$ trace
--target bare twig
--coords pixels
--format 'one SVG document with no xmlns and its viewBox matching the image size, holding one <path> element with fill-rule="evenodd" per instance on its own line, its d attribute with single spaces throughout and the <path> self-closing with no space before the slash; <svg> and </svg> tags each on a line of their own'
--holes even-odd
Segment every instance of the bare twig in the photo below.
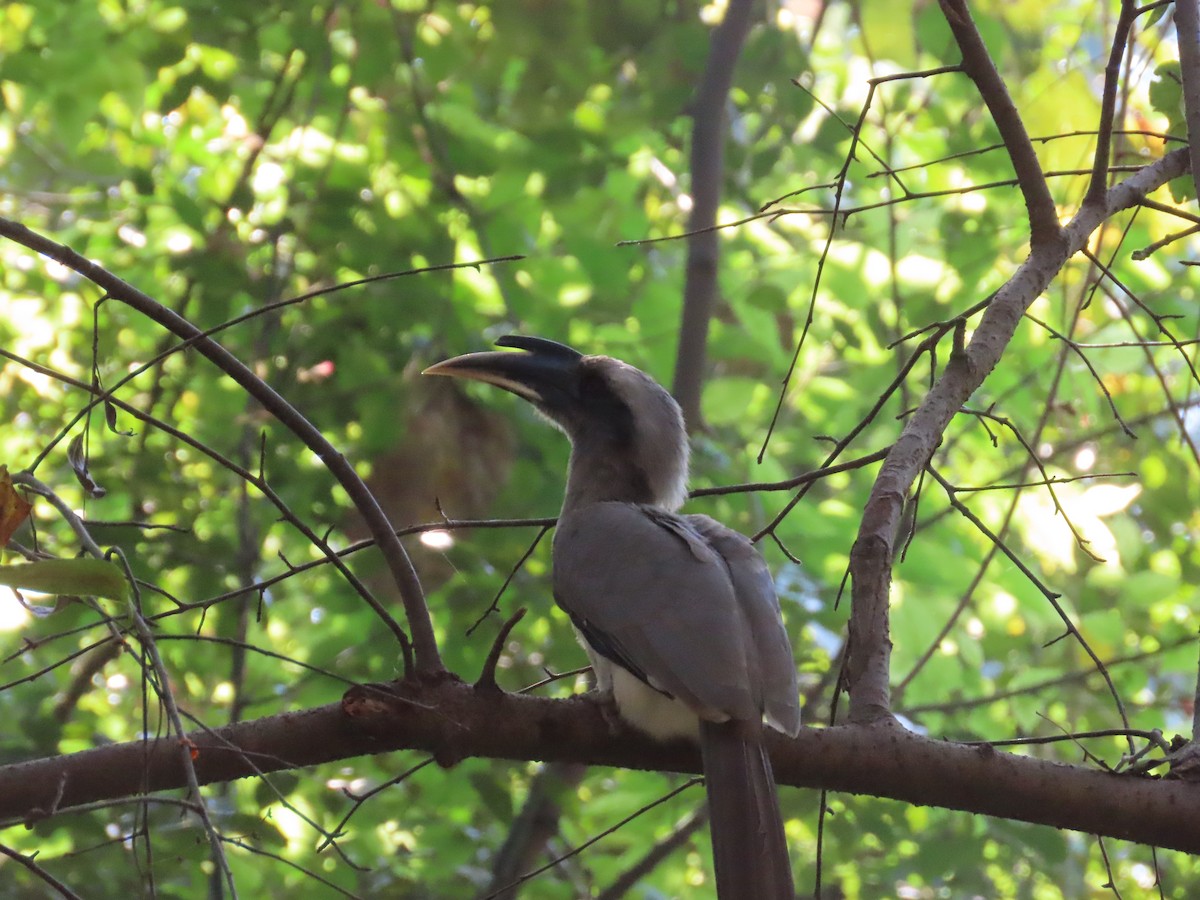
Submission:
<svg viewBox="0 0 1200 900">
<path fill-rule="evenodd" d="M 127 559 L 117 547 L 106 556 L 118 559 L 125 571 L 133 597 L 127 608 L 127 615 L 150 663 L 145 675 L 153 675 L 155 695 L 163 706 L 178 744 L 178 752 L 189 789 L 196 802 L 196 813 L 208 837 L 214 865 L 218 868 L 232 896 L 237 899 L 236 884 L 221 842 L 220 833 L 213 821 L 203 797 L 195 765 L 198 752 L 189 738 L 171 687 L 169 675 L 161 657 L 153 634 L 141 614 L 140 596 Z"/>
<path fill-rule="evenodd" d="M 927 471 L 943 487 L 952 506 L 973 524 L 993 543 L 997 545 L 1004 554 L 1041 593 L 1055 610 L 1070 635 L 1079 643 L 1105 681 L 1126 731 L 1130 729 L 1128 717 L 1122 700 L 1107 668 L 1076 626 L 1060 602 L 1061 595 L 1047 587 L 1042 581 L 1020 558 L 1011 548 L 956 497 L 954 487 L 931 466 L 927 466 Z M 1131 753 L 1133 748 L 1130 742 Z"/>
<path fill-rule="evenodd" d="M 1137 436 L 1122 417 L 1106 385 L 1090 360 L 1082 351 L 1081 345 L 1026 311 L 1025 316 L 1040 326 L 1073 351 L 1086 367 L 1104 396 L 1115 419 L 1125 434 L 1132 439 L 1136 440 Z"/>
<path fill-rule="evenodd" d="M 826 262 L 839 226 L 839 215 L 843 224 L 851 211 L 841 209 L 850 168 L 856 157 L 856 150 L 862 141 L 862 131 L 878 85 L 891 80 L 930 77 L 958 70 L 956 66 L 934 69 L 869 80 L 868 93 L 862 104 L 858 120 L 851 129 L 851 141 L 841 167 L 834 180 L 835 188 L 829 228 L 817 263 L 805 319 L 791 359 L 780 385 L 775 406 L 758 453 L 758 462 L 762 462 L 782 411 L 789 387 L 814 318 L 816 305 Z M 895 180 L 906 198 L 913 195 L 896 176 Z M 828 461 L 832 460 L 845 446 L 838 448 Z"/>
<path fill-rule="evenodd" d="M 588 767 L 577 763 L 554 762 L 543 766 L 530 780 L 526 798 L 519 812 L 512 822 L 503 843 L 496 853 L 492 863 L 490 880 L 480 893 L 486 895 L 500 889 L 495 900 L 511 900 L 518 896 L 518 885 L 513 882 L 530 869 L 539 855 L 545 851 L 549 841 L 560 832 L 565 803 L 588 771 Z"/>
<path fill-rule="evenodd" d="M 597 900 L 619 900 L 624 897 L 638 884 L 640 880 L 648 875 L 664 860 L 690 840 L 694 833 L 704 827 L 708 820 L 708 805 L 702 805 L 677 822 L 669 834 L 654 843 L 644 855 L 625 871 L 607 888 L 595 896 Z"/>
<path fill-rule="evenodd" d="M 479 271 L 479 267 L 524 259 L 520 254 L 459 263 L 441 264 L 385 273 L 326 286 L 297 295 L 263 304 L 230 319 L 196 333 L 190 337 L 165 347 L 145 362 L 133 368 L 109 387 L 101 391 L 93 391 L 93 397 L 61 428 L 59 433 L 42 447 L 27 470 L 33 472 L 53 449 L 92 408 L 110 400 L 118 390 L 142 374 L 159 365 L 168 358 L 193 346 L 200 341 L 229 329 L 270 313 L 317 298 L 369 284 L 416 275 L 470 268 Z"/>
<path fill-rule="evenodd" d="M 23 866 L 56 891 L 63 897 L 69 900 L 82 900 L 81 896 L 74 892 L 65 884 L 57 879 L 35 862 L 35 857 L 22 854 L 5 845 L 0 844 L 0 853 Z"/>
<path fill-rule="evenodd" d="M 858 423 L 842 438 L 836 442 L 834 448 L 828 455 L 818 471 L 831 467 L 833 462 L 877 416 L 884 406 L 908 376 L 914 366 L 926 352 L 932 352 L 935 347 L 951 326 L 948 325 L 937 329 L 919 345 L 899 367 L 897 374 Z M 773 532 L 788 514 L 805 496 L 814 481 L 806 481 L 801 488 L 770 522 L 751 538 L 756 542 L 766 534 Z"/>
<path fill-rule="evenodd" d="M 870 173 L 867 178 L 874 178 L 928 168 L 944 163 L 989 153 L 1006 148 L 1004 141 L 954 153 L 917 163 Z M 1112 129 L 1111 133 L 1115 135 L 1154 138 L 1166 142 L 1186 143 L 1187 139 L 1166 133 L 1139 129 Z M 1097 134 L 1096 130 L 1077 130 L 1053 135 L 1033 136 L 1029 140 L 1041 144 L 1076 137 L 1091 137 Z"/>
<path fill-rule="evenodd" d="M 547 525 L 541 528 L 524 553 L 511 569 L 489 605 L 466 631 L 466 636 L 470 637 L 483 621 L 494 612 L 498 611 L 500 599 L 516 575 L 532 555 L 543 538 L 549 531 L 551 526 Z"/>
<path fill-rule="evenodd" d="M 1117 287 L 1121 293 L 1153 320 L 1158 330 L 1177 350 L 1193 381 L 1200 387 L 1200 375 L 1191 359 L 1183 348 L 1183 345 L 1165 325 L 1167 319 L 1179 317 L 1162 315 L 1156 313 L 1112 271 L 1111 267 L 1098 260 L 1091 251 L 1086 249 L 1082 251 L 1104 276 L 1106 280 Z"/>
<path fill-rule="evenodd" d="M 355 794 L 345 789 L 343 793 L 355 802 L 350 809 L 317 847 L 317 852 L 322 852 L 327 846 L 334 845 L 336 838 L 342 836 L 345 827 L 353 816 L 366 802 L 384 791 L 405 781 L 435 761 L 430 757 L 410 767 L 398 775 L 362 794 Z"/>
<path fill-rule="evenodd" d="M 1066 684 L 1087 680 L 1099 673 L 1093 668 L 1085 671 L 1075 671 L 1029 684 L 1025 686 L 996 692 L 988 696 L 950 700 L 936 703 L 920 704 L 901 708 L 899 712 L 908 717 L 915 717 L 930 713 L 945 714 L 974 709 L 1018 697 L 1035 695 L 1042 691 Z M 1165 643 L 1154 650 L 1108 659 L 1104 665 L 1110 670 L 1118 666 L 1142 662 L 1194 642 L 1194 636 L 1188 635 Z"/>
<path fill-rule="evenodd" d="M 493 900 L 512 888 L 529 880 L 581 853 L 604 838 L 614 833 L 632 821 L 679 794 L 701 782 L 701 778 L 691 778 L 664 795 L 641 807 L 612 826 L 602 831 L 568 852 L 553 859 L 549 862 L 485 896 L 482 900 Z"/>
<path fill-rule="evenodd" d="M 1042 477 L 1042 481 L 1058 515 L 1062 517 L 1077 545 L 1084 553 L 1096 562 L 1105 562 L 1088 547 L 1089 543 L 1077 529 L 1060 503 L 1051 478 L 1037 453 L 1013 422 L 1009 419 L 984 410 L 976 410 L 964 407 L 962 412 L 981 418 L 986 418 L 1003 425 L 1013 434 L 1026 452 L 1029 462 L 1038 470 Z"/>
<path fill-rule="evenodd" d="M 1178 241 L 1200 232 L 1200 225 L 1195 225 L 1182 231 L 1170 233 L 1161 239 L 1132 252 L 1130 255 L 1132 260 L 1139 261 L 1147 259 L 1157 251 Z"/>
<path fill-rule="evenodd" d="M 363 895 L 354 893 L 343 888 L 314 870 L 303 866 L 280 853 L 271 852 L 246 841 L 222 835 L 222 841 L 258 856 L 270 859 L 287 866 L 303 874 L 307 878 L 321 884 L 340 896 L 356 900 L 363 900 Z"/>
<path fill-rule="evenodd" d="M 885 447 L 872 453 L 838 464 L 824 465 L 791 478 L 775 482 L 755 482 L 691 490 L 688 498 L 694 498 L 751 492 L 764 492 L 790 490 L 838 473 L 856 470 L 880 461 L 885 458 L 891 447 Z"/>
</svg>

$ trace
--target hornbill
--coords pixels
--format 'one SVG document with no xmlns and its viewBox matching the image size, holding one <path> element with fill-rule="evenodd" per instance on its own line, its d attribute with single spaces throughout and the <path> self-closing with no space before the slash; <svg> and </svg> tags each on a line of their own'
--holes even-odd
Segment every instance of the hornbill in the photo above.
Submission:
<svg viewBox="0 0 1200 900">
<path fill-rule="evenodd" d="M 676 514 L 686 497 L 689 449 L 681 410 L 669 393 L 645 373 L 619 360 L 601 355 L 584 355 L 558 342 L 510 334 L 495 343 L 523 352 L 489 351 L 457 356 L 429 367 L 424 373 L 478 380 L 503 388 L 527 400 L 571 439 L 571 452 L 564 501 L 553 543 L 553 586 L 555 601 L 569 616 L 591 660 L 599 691 L 611 693 L 621 718 L 660 741 L 682 736 L 700 740 L 709 806 L 718 895 L 723 900 L 793 900 L 794 887 L 770 761 L 762 741 L 763 722 L 793 737 L 801 728 L 796 669 L 770 573 L 751 541 L 708 516 Z"/>
</svg>

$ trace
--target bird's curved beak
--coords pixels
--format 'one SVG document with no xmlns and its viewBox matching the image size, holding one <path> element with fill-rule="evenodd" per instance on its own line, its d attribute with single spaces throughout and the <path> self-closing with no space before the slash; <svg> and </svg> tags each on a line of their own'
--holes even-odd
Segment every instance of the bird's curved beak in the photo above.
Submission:
<svg viewBox="0 0 1200 900">
<path fill-rule="evenodd" d="M 423 371 L 422 375 L 440 375 L 480 381 L 500 387 L 536 404 L 549 404 L 569 390 L 578 361 L 559 355 L 547 355 L 536 352 L 485 351 L 466 354 L 436 363 Z"/>
</svg>

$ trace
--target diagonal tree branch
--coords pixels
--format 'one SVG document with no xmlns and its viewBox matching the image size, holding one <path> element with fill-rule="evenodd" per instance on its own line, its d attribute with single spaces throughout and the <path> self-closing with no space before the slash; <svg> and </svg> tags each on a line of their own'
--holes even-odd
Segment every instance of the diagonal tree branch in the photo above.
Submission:
<svg viewBox="0 0 1200 900">
<path fill-rule="evenodd" d="M 1054 279 L 1070 257 L 1084 248 L 1093 231 L 1107 218 L 1138 203 L 1144 196 L 1187 170 L 1187 150 L 1176 150 L 1107 191 L 1103 205 L 1085 205 L 1063 231 L 1063 239 L 1033 244 L 1029 256 L 989 303 L 969 343 L 954 350 L 943 372 L 905 426 L 882 465 L 865 508 L 858 536 L 851 552 L 852 595 L 851 634 L 852 649 L 848 669 L 851 721 L 864 722 L 888 716 L 890 647 L 888 601 L 895 536 L 909 489 L 934 452 L 949 421 L 999 362 L 1026 310 Z"/>
<path fill-rule="evenodd" d="M 123 280 L 69 248 L 8 219 L 0 219 L 0 235 L 59 262 L 96 284 L 114 299 L 127 304 L 181 338 L 194 341 L 195 347 L 302 440 L 323 462 L 349 495 L 383 554 L 402 597 L 411 633 L 417 674 L 435 674 L 444 671 L 421 585 L 411 562 L 378 503 L 352 465 L 311 422 L 218 342 L 203 335 L 199 328 Z M 405 647 L 409 639 L 384 608 L 361 583 L 355 586 Z M 327 557 L 333 551 L 318 538 Z M 346 569 L 346 576 L 357 581 Z"/>
<path fill-rule="evenodd" d="M 501 900 L 513 900 L 518 894 L 521 876 L 530 871 L 539 855 L 545 852 L 547 843 L 559 832 L 563 809 L 562 799 L 576 788 L 587 772 L 587 766 L 560 762 L 547 765 L 531 780 L 527 799 L 512 824 L 503 844 L 496 854 L 493 862 L 490 882 L 480 895 Z"/>
<path fill-rule="evenodd" d="M 1110 157 L 1121 63 L 1126 51 L 1136 11 L 1133 0 L 1122 0 L 1120 12 L 1105 71 L 1105 77 L 1101 105 L 1101 112 L 1092 172 L 1084 202 L 1089 204 L 1103 202 Z"/>
<path fill-rule="evenodd" d="M 1049 190 L 1046 178 L 1020 115 L 993 61 L 971 16 L 966 0 L 939 0 L 940 7 L 962 54 L 962 68 L 975 84 L 986 104 L 999 131 L 1014 167 L 1027 209 L 1032 244 L 1037 245 L 1056 240 L 1060 231 L 1055 204 Z"/>
</svg>

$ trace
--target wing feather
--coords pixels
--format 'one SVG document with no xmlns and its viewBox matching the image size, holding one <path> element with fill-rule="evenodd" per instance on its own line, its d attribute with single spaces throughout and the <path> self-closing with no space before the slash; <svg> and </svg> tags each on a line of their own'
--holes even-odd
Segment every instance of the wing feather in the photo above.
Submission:
<svg viewBox="0 0 1200 900">
<path fill-rule="evenodd" d="M 794 666 L 769 573 L 757 552 L 745 538 L 706 517 L 678 516 L 653 507 L 604 501 L 566 512 L 559 522 L 554 541 L 554 596 L 595 651 L 662 692 L 681 700 L 702 718 L 756 720 L 766 711 L 772 723 L 793 734 L 799 720 Z M 782 676 L 782 649 L 786 653 L 791 682 Z M 758 659 L 766 647 L 768 661 Z"/>
</svg>

